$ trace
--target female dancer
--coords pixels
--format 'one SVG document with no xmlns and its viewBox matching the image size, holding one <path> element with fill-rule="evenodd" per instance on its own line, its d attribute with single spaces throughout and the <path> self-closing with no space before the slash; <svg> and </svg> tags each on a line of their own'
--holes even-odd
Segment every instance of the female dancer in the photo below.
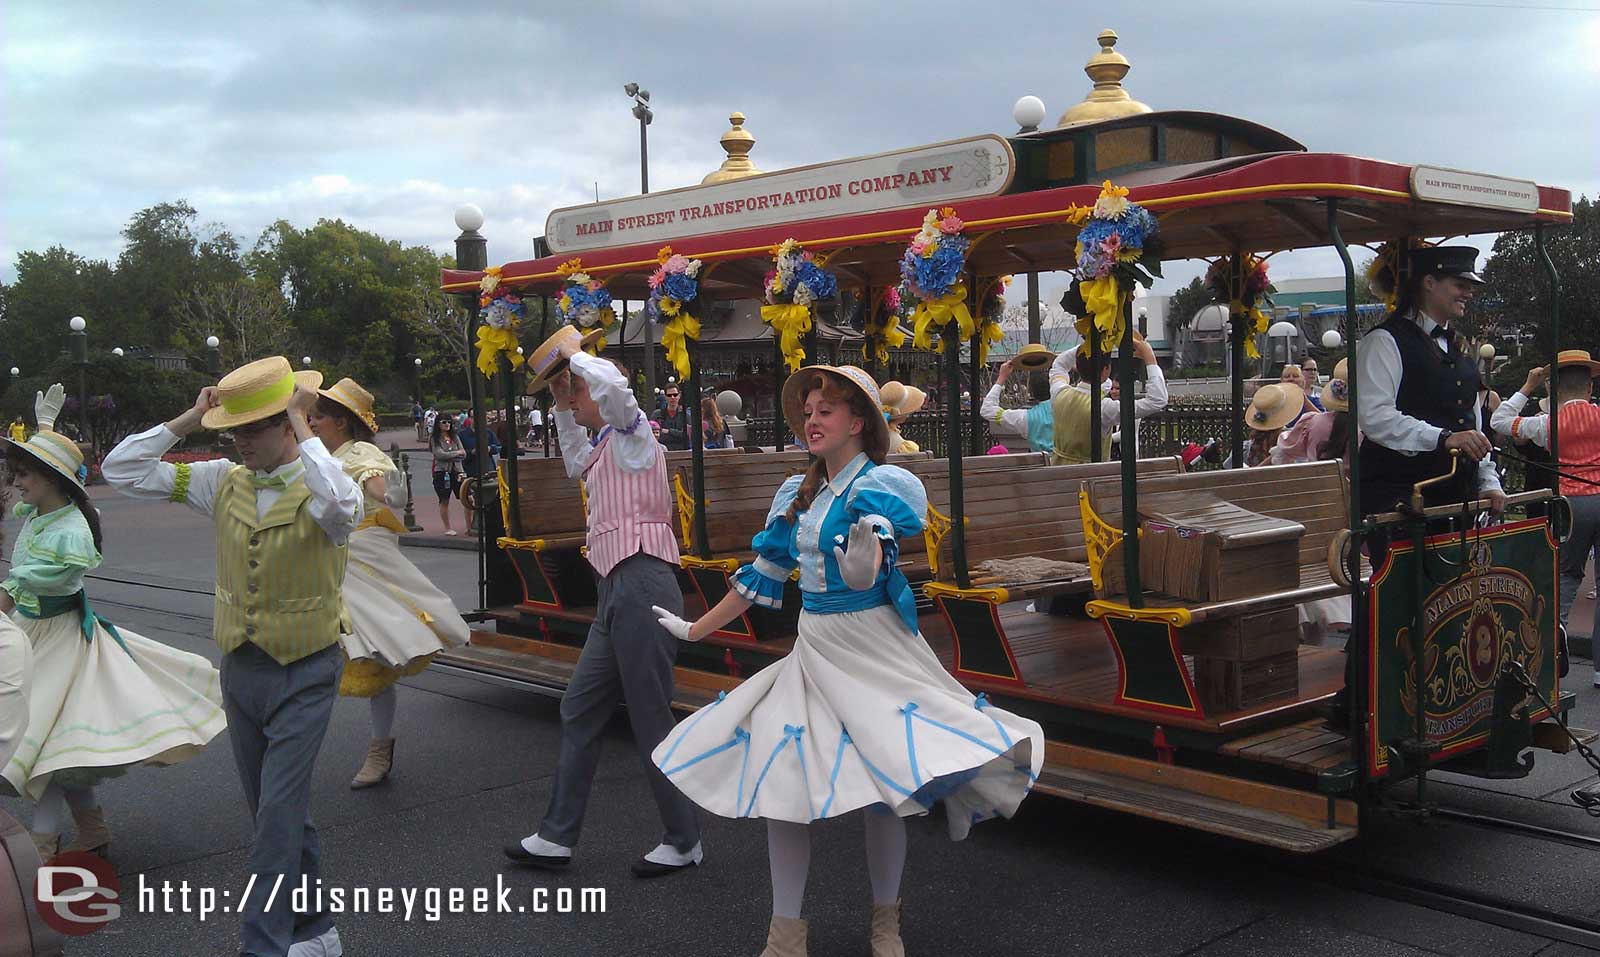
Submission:
<svg viewBox="0 0 1600 957">
<path fill-rule="evenodd" d="M 777 608 L 790 572 L 798 566 L 804 603 L 793 652 L 679 725 L 656 749 L 653 758 L 668 778 L 701 806 L 722 816 L 767 818 L 773 902 L 766 957 L 805 954 L 806 925 L 800 917 L 810 853 L 808 822 L 863 808 L 872 899 L 871 944 L 875 957 L 904 954 L 899 934 L 899 887 L 907 845 L 903 817 L 924 812 L 943 800 L 952 839 L 961 839 L 978 820 L 1014 813 L 1042 767 L 1044 738 L 1040 726 L 977 699 L 949 675 L 917 631 L 915 603 L 907 581 L 895 565 L 898 539 L 922 531 L 927 495 L 917 478 L 899 467 L 882 465 L 889 439 L 877 386 L 859 367 L 814 366 L 788 378 L 783 391 L 784 416 L 817 459 L 805 475 L 791 478 L 778 490 L 765 529 L 754 538 L 755 561 L 739 570 L 734 591 L 692 625 L 657 608 L 664 627 L 685 640 L 700 640 L 756 603 Z"/>
<path fill-rule="evenodd" d="M 458 533 L 451 527 L 450 504 L 463 475 L 463 463 L 467 455 L 464 445 L 455 430 L 455 419 L 451 414 L 440 412 L 436 418 L 430 438 L 430 448 L 432 459 L 432 480 L 438 499 L 440 516 L 447 535 L 453 536 Z"/>
<path fill-rule="evenodd" d="M 406 531 L 389 507 L 405 503 L 404 483 L 388 457 L 370 441 L 377 431 L 371 394 L 346 377 L 321 394 L 309 424 L 347 474 L 364 492 L 366 517 L 350 538 L 344 593 L 352 627 L 341 639 L 347 660 L 340 683 L 341 695 L 369 698 L 373 738 L 364 762 L 350 784 L 356 790 L 384 782 L 392 769 L 394 750 L 393 722 L 397 703 L 395 683 L 400 677 L 420 673 L 440 650 L 466 643 L 470 628 L 447 596 L 400 553 L 398 536 Z"/>
<path fill-rule="evenodd" d="M 0 585 L 0 611 L 18 613 L 17 622 L 32 641 L 34 665 L 28 696 L 28 728 L 0 776 L 9 791 L 35 800 L 32 834 L 41 857 L 47 860 L 61 850 L 61 835 L 69 812 L 78 830 L 70 849 L 106 853 L 112 835 L 94 795 L 94 784 L 140 763 L 171 764 L 193 755 L 225 728 L 218 672 L 206 659 L 115 627 L 96 616 L 82 588 L 84 574 L 101 564 L 101 533 L 97 515 L 77 477 L 83 459 L 77 444 L 52 431 L 64 394 L 59 383 L 35 402 L 39 430 L 23 444 L 6 437 L 6 458 L 22 500 L 14 511 L 24 522 L 13 548 L 11 573 Z"/>
</svg>

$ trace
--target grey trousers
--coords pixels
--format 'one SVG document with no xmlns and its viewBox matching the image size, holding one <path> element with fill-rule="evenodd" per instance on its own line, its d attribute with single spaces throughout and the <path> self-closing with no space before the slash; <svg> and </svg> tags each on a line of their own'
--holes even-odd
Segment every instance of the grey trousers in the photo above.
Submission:
<svg viewBox="0 0 1600 957">
<path fill-rule="evenodd" d="M 320 875 L 320 842 L 309 813 L 312 770 L 330 722 L 344 658 L 338 644 L 284 666 L 253 644 L 247 644 L 222 657 L 221 686 L 235 761 L 256 828 L 248 866 L 254 881 L 248 898 L 238 901 L 241 918 L 241 954 L 251 957 L 283 957 L 292 943 L 316 938 L 332 926 L 332 917 L 321 911 L 297 913 L 291 909 L 291 895 L 303 879 L 313 893 Z"/>
<path fill-rule="evenodd" d="M 598 607 L 573 676 L 561 704 L 562 732 L 551 801 L 537 834 L 544 839 L 571 848 L 577 844 L 602 745 L 601 736 L 619 701 L 625 702 L 636 745 L 664 826 L 663 843 L 686 852 L 700 841 L 695 805 L 660 772 L 650 755 L 676 724 L 670 705 L 678 641 L 662 629 L 650 609 L 653 604 L 681 615 L 682 595 L 672 566 L 654 557 L 638 553 L 617 565 L 598 585 Z"/>
<path fill-rule="evenodd" d="M 1600 494 L 1570 496 L 1567 501 L 1571 504 L 1572 526 L 1570 537 L 1561 550 L 1559 601 L 1560 623 L 1568 625 L 1568 616 L 1584 577 L 1588 560 L 1600 547 Z M 1595 639 L 1600 639 L 1600 602 L 1596 602 L 1592 634 Z M 1600 676 L 1600 655 L 1596 655 L 1596 673 Z"/>
</svg>

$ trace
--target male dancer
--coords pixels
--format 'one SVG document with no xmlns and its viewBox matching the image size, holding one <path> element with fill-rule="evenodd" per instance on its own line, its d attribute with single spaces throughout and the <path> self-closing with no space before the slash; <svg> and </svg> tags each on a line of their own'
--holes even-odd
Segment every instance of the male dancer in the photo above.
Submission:
<svg viewBox="0 0 1600 957">
<path fill-rule="evenodd" d="M 287 358 L 273 357 L 250 363 L 201 391 L 192 408 L 169 422 L 124 440 L 103 461 L 107 482 L 128 496 L 180 502 L 214 518 L 217 556 L 214 636 L 222 651 L 221 684 L 235 760 L 255 823 L 248 895 L 240 900 L 242 956 L 256 957 L 335 957 L 343 953 L 339 935 L 326 911 L 295 913 L 290 905 L 293 890 L 320 880 L 320 843 L 309 813 L 311 770 L 328 727 L 343 665 L 338 636 L 347 626 L 341 589 L 346 567 L 346 542 L 362 517 L 362 493 L 309 429 L 308 416 L 317 403 L 320 372 L 294 373 Z M 180 439 L 201 427 L 232 432 L 243 466 L 224 459 L 176 465 L 160 459 Z"/>
<path fill-rule="evenodd" d="M 579 835 L 601 747 L 600 737 L 619 700 L 626 702 L 635 742 L 665 828 L 662 843 L 632 865 L 636 877 L 658 877 L 695 866 L 704 858 L 694 804 L 664 777 L 651 758 L 652 751 L 675 725 L 670 703 L 678 641 L 659 625 L 652 604 L 682 614 L 682 593 L 675 577 L 679 554 L 671 523 L 671 502 L 664 451 L 638 406 L 622 367 L 580 351 L 577 330 L 566 326 L 532 354 L 530 393 L 549 385 L 554 395 L 554 420 L 569 478 L 582 478 L 588 490 L 588 559 L 599 576 L 597 612 L 561 706 L 561 743 L 550 804 L 537 832 L 505 847 L 505 854 L 516 862 L 549 869 L 568 867 Z"/>
</svg>

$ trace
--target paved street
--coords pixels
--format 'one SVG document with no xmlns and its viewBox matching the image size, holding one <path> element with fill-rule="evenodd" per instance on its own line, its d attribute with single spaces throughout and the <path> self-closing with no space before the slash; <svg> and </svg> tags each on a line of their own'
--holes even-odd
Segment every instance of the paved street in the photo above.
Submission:
<svg viewBox="0 0 1600 957">
<path fill-rule="evenodd" d="M 445 954 L 754 954 L 760 950 L 768 912 L 765 831 L 759 823 L 707 818 L 705 867 L 658 883 L 635 881 L 626 866 L 659 837 L 646 786 L 622 721 L 612 726 L 576 864 L 567 873 L 549 877 L 503 865 L 499 845 L 530 831 L 546 800 L 559 727 L 555 700 L 431 671 L 405 682 L 399 710 L 396 772 L 388 785 L 357 793 L 347 787 L 369 738 L 365 703 L 341 699 L 315 775 L 313 811 L 323 834 L 326 886 L 344 888 L 510 887 L 513 905 L 531 902 L 533 889 L 605 887 L 606 914 L 441 916 L 353 913 L 337 919 L 348 955 Z M 1334 887 L 1279 856 L 1195 833 L 1043 798 L 1031 798 L 1016 821 L 982 824 L 964 844 L 949 843 L 939 820 L 913 820 L 905 893 L 905 940 L 910 954 L 1491 954 L 1557 956 L 1577 951 L 1542 938 Z M 123 884 L 124 917 L 69 945 L 68 954 L 131 957 L 234 953 L 237 927 L 233 916 L 145 913 L 136 898 L 140 880 L 240 891 L 251 830 L 227 743 L 221 737 L 197 759 L 168 769 L 137 769 L 100 790 L 116 836 L 111 850 Z M 108 559 L 90 588 L 98 609 L 121 626 L 217 660 L 209 635 L 212 548 L 209 522 L 181 508 L 122 499 L 102 488 L 94 496 L 103 511 Z M 1337 860 L 1377 862 L 1390 870 L 1585 916 L 1600 910 L 1591 888 L 1596 851 L 1442 822 L 1382 821 Z M 808 905 L 813 955 L 865 954 L 868 892 L 858 816 L 817 825 Z M 1455 778 L 1433 785 L 1435 794 L 1453 805 L 1600 836 L 1598 823 L 1564 802 L 1568 788 L 1592 777 L 1577 757 L 1540 753 L 1534 776 L 1514 783 Z M 472 552 L 418 547 L 405 553 L 467 607 L 476 593 Z M 1600 692 L 1589 687 L 1589 665 L 1578 661 L 1568 685 L 1580 696 L 1578 725 L 1600 726 Z M 0 808 L 26 822 L 27 807 L 6 799 Z"/>
</svg>

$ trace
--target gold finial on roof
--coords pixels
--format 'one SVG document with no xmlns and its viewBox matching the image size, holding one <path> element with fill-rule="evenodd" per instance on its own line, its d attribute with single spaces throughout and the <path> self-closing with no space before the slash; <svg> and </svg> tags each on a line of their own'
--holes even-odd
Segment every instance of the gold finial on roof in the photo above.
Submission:
<svg viewBox="0 0 1600 957">
<path fill-rule="evenodd" d="M 745 116 L 736 110 L 729 117 L 731 128 L 723 134 L 719 141 L 727 155 L 720 167 L 703 178 L 702 184 L 706 185 L 730 181 L 758 174 L 763 172 L 755 167 L 748 156 L 755 144 L 755 137 L 743 127 Z"/>
<path fill-rule="evenodd" d="M 1084 100 L 1067 110 L 1058 121 L 1057 128 L 1088 122 L 1152 112 L 1150 107 L 1133 99 L 1122 86 L 1122 81 L 1130 69 L 1129 60 L 1113 49 L 1118 39 L 1116 32 L 1107 28 L 1098 35 L 1101 50 L 1086 63 L 1084 71 L 1094 83 L 1094 87 Z"/>
</svg>

